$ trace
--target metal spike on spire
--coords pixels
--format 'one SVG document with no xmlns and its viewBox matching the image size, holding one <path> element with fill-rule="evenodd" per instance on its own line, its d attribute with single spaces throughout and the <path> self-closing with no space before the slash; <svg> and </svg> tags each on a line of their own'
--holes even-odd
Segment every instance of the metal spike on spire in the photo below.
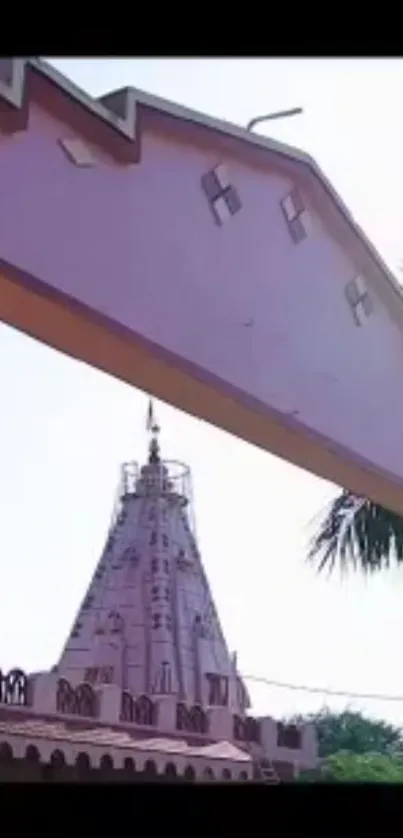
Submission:
<svg viewBox="0 0 403 838">
<path fill-rule="evenodd" d="M 160 428 L 158 424 L 155 420 L 154 411 L 154 406 L 152 398 L 149 398 L 146 427 L 148 432 L 150 432 L 151 436 L 149 447 L 149 463 L 160 463 L 160 452 L 158 439 L 158 435 L 160 431 Z"/>
<path fill-rule="evenodd" d="M 147 415 L 146 426 L 147 431 L 150 431 L 152 427 L 153 423 L 153 403 L 151 398 L 149 398 Z"/>
</svg>

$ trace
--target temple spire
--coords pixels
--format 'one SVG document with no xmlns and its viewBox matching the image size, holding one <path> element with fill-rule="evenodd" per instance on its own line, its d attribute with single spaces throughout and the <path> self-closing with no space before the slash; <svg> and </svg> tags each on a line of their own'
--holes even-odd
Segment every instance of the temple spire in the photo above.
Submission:
<svg viewBox="0 0 403 838">
<path fill-rule="evenodd" d="M 152 398 L 150 397 L 148 406 L 146 428 L 150 435 L 149 450 L 149 456 L 148 460 L 149 464 L 160 462 L 160 455 L 159 438 L 160 428 L 158 424 L 155 420 L 154 411 L 154 404 Z"/>
<path fill-rule="evenodd" d="M 188 730 L 187 709 L 196 706 L 195 717 L 203 707 L 225 708 L 243 718 L 247 703 L 235 664 L 231 659 L 202 563 L 192 525 L 190 472 L 185 464 L 163 460 L 159 447 L 159 426 L 155 417 L 153 400 L 149 398 L 144 417 L 148 438 L 148 462 L 139 468 L 136 463 L 125 463 L 122 467 L 118 509 L 97 566 L 73 625 L 58 664 L 60 676 L 76 684 L 84 682 L 94 685 L 113 684 L 135 696 L 175 696 L 185 714 L 177 730 Z M 225 736 L 230 736 L 232 721 L 229 716 L 229 727 Z"/>
</svg>

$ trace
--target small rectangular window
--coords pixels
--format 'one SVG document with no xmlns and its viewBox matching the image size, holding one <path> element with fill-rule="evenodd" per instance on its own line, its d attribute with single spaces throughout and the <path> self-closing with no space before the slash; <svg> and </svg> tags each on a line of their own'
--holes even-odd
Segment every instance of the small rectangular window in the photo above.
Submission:
<svg viewBox="0 0 403 838">
<path fill-rule="evenodd" d="M 99 668 L 97 667 L 92 667 L 86 669 L 84 677 L 84 681 L 90 684 L 94 684 L 96 683 L 98 678 Z"/>
<path fill-rule="evenodd" d="M 161 628 L 161 620 L 162 616 L 161 614 L 157 612 L 152 615 L 152 621 L 153 619 L 152 627 L 155 631 Z"/>
<path fill-rule="evenodd" d="M 112 666 L 103 666 L 101 667 L 92 667 L 86 669 L 84 677 L 84 681 L 90 684 L 94 685 L 97 683 L 102 684 L 113 683 L 113 675 L 114 671 Z"/>
<path fill-rule="evenodd" d="M 228 678 L 214 673 L 207 673 L 206 677 L 208 685 L 208 704 L 212 706 L 228 706 Z"/>
<path fill-rule="evenodd" d="M 286 724 L 279 722 L 277 725 L 277 746 L 296 750 L 301 748 L 302 742 L 301 732 L 297 726 L 293 724 Z"/>
<path fill-rule="evenodd" d="M 93 595 L 88 595 L 85 599 L 83 605 L 83 609 L 89 609 L 93 603 L 94 597 Z"/>
<path fill-rule="evenodd" d="M 99 682 L 104 684 L 108 684 L 113 682 L 113 678 L 114 670 L 112 666 L 102 666 L 99 671 Z"/>
</svg>

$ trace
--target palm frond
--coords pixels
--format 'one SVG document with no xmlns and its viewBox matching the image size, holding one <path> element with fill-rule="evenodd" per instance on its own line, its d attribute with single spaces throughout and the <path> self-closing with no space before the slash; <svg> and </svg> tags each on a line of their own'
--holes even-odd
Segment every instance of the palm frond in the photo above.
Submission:
<svg viewBox="0 0 403 838">
<path fill-rule="evenodd" d="M 403 562 L 403 521 L 402 517 L 367 499 L 359 497 L 344 489 L 341 494 L 333 500 L 309 546 L 308 560 L 316 562 L 319 573 L 326 567 L 331 573 L 337 564 L 343 572 L 348 569 L 367 573 L 389 569 L 392 561 L 398 564 Z"/>
</svg>

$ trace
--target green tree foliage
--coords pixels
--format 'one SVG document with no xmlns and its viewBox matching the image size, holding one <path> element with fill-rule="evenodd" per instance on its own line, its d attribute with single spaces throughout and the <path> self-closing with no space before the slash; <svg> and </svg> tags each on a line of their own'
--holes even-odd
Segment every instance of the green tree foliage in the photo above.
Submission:
<svg viewBox="0 0 403 838">
<path fill-rule="evenodd" d="M 403 752 L 403 732 L 399 729 L 382 720 L 375 720 L 367 718 L 360 713 L 347 710 L 339 714 L 335 714 L 324 708 L 319 713 L 310 715 L 306 717 L 300 717 L 300 721 L 313 723 L 317 733 L 319 748 L 319 756 L 326 757 L 341 751 L 348 751 L 356 754 L 373 753 L 386 754 L 398 752 Z"/>
<path fill-rule="evenodd" d="M 318 737 L 319 753 L 321 764 L 317 770 L 303 773 L 299 778 L 299 782 L 399 782 L 403 782 L 403 734 L 401 730 L 381 720 L 369 719 L 359 713 L 346 710 L 340 714 L 331 713 L 326 707 L 318 713 L 303 717 L 298 717 L 292 721 L 313 723 Z"/>
<path fill-rule="evenodd" d="M 398 754 L 362 753 L 358 754 L 347 751 L 340 751 L 325 758 L 315 779 L 329 782 L 368 782 L 403 783 L 403 756 Z"/>
</svg>

